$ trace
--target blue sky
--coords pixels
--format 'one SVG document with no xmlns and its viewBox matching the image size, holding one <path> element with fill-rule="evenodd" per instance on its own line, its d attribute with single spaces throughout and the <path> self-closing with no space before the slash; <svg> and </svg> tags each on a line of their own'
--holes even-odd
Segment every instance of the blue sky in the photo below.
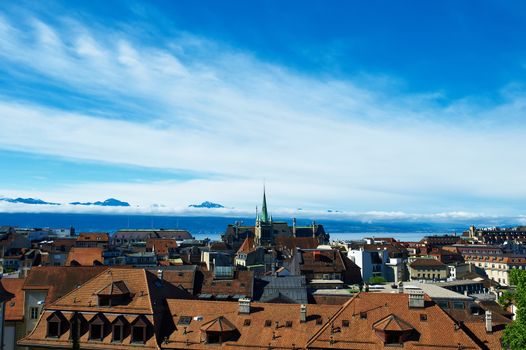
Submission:
<svg viewBox="0 0 526 350">
<path fill-rule="evenodd" d="M 314 212 L 335 209 L 356 215 L 394 218 L 414 215 L 444 217 L 523 216 L 526 189 L 523 185 L 525 139 L 526 5 L 521 2 L 443 1 L 432 4 L 415 1 L 303 1 L 299 2 L 261 1 L 154 1 L 22 2 L 0 4 L 0 184 L 0 196 L 39 197 L 53 202 L 94 201 L 116 196 L 146 210 L 158 205 L 174 213 L 192 203 L 209 200 L 250 212 L 259 201 L 263 180 L 266 184 L 274 211 L 288 214 L 300 207 Z"/>
</svg>

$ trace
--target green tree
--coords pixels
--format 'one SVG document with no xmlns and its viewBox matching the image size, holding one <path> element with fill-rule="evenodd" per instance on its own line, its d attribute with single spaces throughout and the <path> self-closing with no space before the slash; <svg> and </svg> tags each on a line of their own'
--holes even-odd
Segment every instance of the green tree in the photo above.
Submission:
<svg viewBox="0 0 526 350">
<path fill-rule="evenodd" d="M 385 278 L 381 276 L 374 276 L 369 279 L 369 284 L 374 285 L 381 284 L 385 284 L 386 282 Z"/>
<path fill-rule="evenodd" d="M 505 308 L 509 307 L 512 303 L 514 299 L 514 293 L 508 290 L 506 291 L 504 291 L 502 295 L 499 297 L 498 302 L 501 306 Z"/>
<path fill-rule="evenodd" d="M 526 349 L 526 270 L 514 269 L 510 271 L 510 283 L 516 286 L 516 291 L 513 298 L 517 307 L 516 320 L 513 322 L 507 325 L 504 331 L 503 342 L 506 345 L 512 350 Z"/>
</svg>

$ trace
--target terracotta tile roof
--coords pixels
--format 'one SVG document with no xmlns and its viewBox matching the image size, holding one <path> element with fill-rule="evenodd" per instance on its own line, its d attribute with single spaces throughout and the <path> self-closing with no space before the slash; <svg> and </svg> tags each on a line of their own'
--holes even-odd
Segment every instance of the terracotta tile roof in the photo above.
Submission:
<svg viewBox="0 0 526 350">
<path fill-rule="evenodd" d="M 77 237 L 77 241 L 86 241 L 103 242 L 107 243 L 109 240 L 109 234 L 104 232 L 89 232 L 87 233 L 80 233 L 78 239 Z"/>
<path fill-rule="evenodd" d="M 43 290 L 49 290 L 45 301 L 46 305 L 50 304 L 67 293 L 76 288 L 108 268 L 107 266 L 77 267 L 64 267 L 45 266 L 41 267 L 34 267 L 30 270 L 23 287 L 24 290 L 34 289 Z"/>
<path fill-rule="evenodd" d="M 171 270 L 163 270 L 163 278 L 166 282 L 178 287 L 182 288 L 192 294 L 195 288 L 195 284 L 196 270 L 183 271 Z M 157 273 L 157 270 L 149 270 L 153 273 Z"/>
<path fill-rule="evenodd" d="M 410 267 L 415 268 L 428 268 L 426 267 L 437 268 L 446 269 L 447 267 L 445 264 L 435 259 L 415 259 L 410 265 Z"/>
<path fill-rule="evenodd" d="M 478 341 L 479 346 L 483 349 L 491 350 L 496 349 L 501 349 L 503 348 L 500 341 L 503 335 L 504 329 L 505 328 L 503 325 L 493 326 L 493 330 L 490 334 L 486 330 L 485 320 L 482 318 L 481 320 L 464 322 L 463 327 L 467 332 L 471 332 L 472 334 Z"/>
<path fill-rule="evenodd" d="M 252 237 L 247 237 L 243 242 L 239 249 L 238 248 L 237 254 L 241 253 L 245 253 L 246 254 L 250 252 L 255 249 L 255 239 Z"/>
<path fill-rule="evenodd" d="M 142 269 L 124 268 L 111 268 L 104 271 L 95 277 L 84 283 L 81 287 L 74 290 L 64 296 L 48 307 L 48 309 L 69 310 L 95 312 L 108 312 L 108 307 L 104 306 L 98 306 L 97 293 L 104 290 L 114 282 L 124 282 L 127 287 L 132 294 L 130 302 L 125 305 L 117 305 L 111 307 L 112 311 L 123 313 L 130 313 L 153 314 L 150 292 L 150 287 L 146 275 L 146 271 Z"/>
<path fill-rule="evenodd" d="M 58 348 L 71 348 L 72 346 L 70 327 L 57 338 L 47 337 L 47 319 L 53 316 L 56 311 L 46 310 L 41 315 L 36 326 L 31 333 L 19 341 L 18 344 L 31 347 Z M 105 332 L 102 340 L 93 341 L 88 338 L 90 333 L 86 326 L 79 339 L 79 344 L 81 349 L 99 349 L 104 350 L 111 349 L 115 350 L 144 349 L 160 349 L 155 334 L 150 336 L 145 343 L 131 343 L 131 332 L 124 332 L 124 338 L 122 342 L 113 342 L 111 332 Z M 141 316 L 133 315 L 124 315 L 123 318 L 128 326 L 140 317 L 143 317 L 149 323 L 153 325 L 155 321 L 154 315 Z M 116 320 L 118 316 L 103 316 L 105 322 L 110 323 Z M 95 316 L 91 315 L 85 315 L 84 320 L 89 321 Z M 72 313 L 63 313 L 69 321 L 73 315 Z"/>
<path fill-rule="evenodd" d="M 2 284 L 2 288 L 14 296 L 5 303 L 5 321 L 22 321 L 24 316 L 24 305 L 25 299 L 24 294 L 22 289 L 25 279 L 23 278 L 1 278 L 0 283 Z"/>
<path fill-rule="evenodd" d="M 243 295 L 252 298 L 253 294 L 254 275 L 252 271 L 236 271 L 233 279 L 215 279 L 212 271 L 203 271 L 203 282 L 200 291 L 201 294 L 221 295 L 228 295 L 232 296 L 237 295 Z"/>
<path fill-rule="evenodd" d="M 136 322 L 148 326 L 147 339 L 144 344 L 132 343 L 129 327 L 122 342 L 113 342 L 111 332 L 105 330 L 102 340 L 94 341 L 89 339 L 89 332 L 85 326 L 79 340 L 81 349 L 131 349 L 137 347 L 143 349 L 159 349 L 158 341 L 163 323 L 163 316 L 165 309 L 165 299 L 174 298 L 188 297 L 188 294 L 170 284 L 160 280 L 152 273 L 144 269 L 122 268 L 111 268 L 102 272 L 82 285 L 50 304 L 46 304 L 45 310 L 33 331 L 19 342 L 20 345 L 51 347 L 71 347 L 71 327 L 64 327 L 64 331 L 56 338 L 47 337 L 47 320 L 51 317 L 57 317 L 67 323 L 74 317 L 80 317 L 87 322 L 94 320 L 107 324 L 106 330 L 110 328 L 109 324 L 117 320 L 125 322 L 128 327 Z M 110 305 L 107 298 L 114 296 Z"/>
<path fill-rule="evenodd" d="M 384 343 L 374 330 L 374 325 L 383 324 L 385 332 L 393 327 L 408 330 L 411 326 L 419 337 L 415 339 L 404 341 L 403 349 L 458 349 L 460 345 L 464 349 L 479 349 L 475 341 L 462 330 L 455 326 L 455 321 L 425 295 L 425 308 L 409 308 L 409 295 L 400 293 L 358 293 L 341 308 L 308 343 L 309 348 L 340 349 L 376 349 L 384 347 Z M 396 320 L 399 326 L 392 324 Z"/>
<path fill-rule="evenodd" d="M 319 273 L 328 272 L 328 273 L 345 271 L 346 267 L 340 252 L 337 250 L 321 250 L 316 249 L 314 250 L 301 250 L 302 263 L 300 264 L 300 268 L 303 272 L 303 270 L 313 271 L 315 273 Z"/>
<path fill-rule="evenodd" d="M 146 248 L 148 251 L 152 251 L 156 253 L 156 255 L 168 255 L 170 250 L 170 249 L 174 249 L 178 246 L 176 241 L 175 239 L 163 238 L 148 238 L 146 241 Z"/>
<path fill-rule="evenodd" d="M 217 348 L 219 344 L 207 344 L 203 342 L 206 325 L 212 323 L 217 323 L 218 317 L 222 317 L 224 322 L 230 330 L 239 332 L 238 336 L 230 340 L 224 341 L 220 347 L 222 349 L 268 349 L 270 344 L 272 349 L 280 349 L 304 348 L 311 335 L 321 328 L 322 324 L 316 320 L 320 319 L 325 323 L 341 306 L 322 305 L 307 305 L 306 322 L 300 322 L 300 304 L 283 304 L 251 303 L 251 314 L 239 314 L 239 304 L 234 302 L 206 301 L 194 301 L 190 303 L 179 300 L 168 300 L 168 306 L 173 323 L 168 331 L 168 342 L 161 346 L 167 349 L 194 349 Z M 179 321 L 186 316 L 187 324 Z"/>
<path fill-rule="evenodd" d="M 102 265 L 104 261 L 103 257 L 103 253 L 104 249 L 100 247 L 72 247 L 69 252 L 65 264 L 67 266 L 93 266 Z"/>
<path fill-rule="evenodd" d="M 287 250 L 293 252 L 298 248 L 303 249 L 314 249 L 318 247 L 319 243 L 317 239 L 313 237 L 293 237 L 279 236 L 275 238 L 275 245 L 277 250 Z"/>
</svg>

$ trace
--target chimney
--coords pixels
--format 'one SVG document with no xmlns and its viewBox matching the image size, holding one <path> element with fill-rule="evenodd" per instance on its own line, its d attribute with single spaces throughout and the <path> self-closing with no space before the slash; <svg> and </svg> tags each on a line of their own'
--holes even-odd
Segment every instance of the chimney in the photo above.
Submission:
<svg viewBox="0 0 526 350">
<path fill-rule="evenodd" d="M 490 311 L 485 311 L 485 320 L 486 332 L 488 333 L 492 333 L 492 312 Z"/>
<path fill-rule="evenodd" d="M 251 302 L 249 298 L 240 298 L 239 301 L 239 314 L 250 314 L 250 306 Z"/>
<path fill-rule="evenodd" d="M 424 293 L 422 290 L 418 289 L 410 289 L 409 291 L 408 289 L 409 301 L 409 307 L 412 308 L 424 308 L 425 305 L 424 300 Z"/>
<path fill-rule="evenodd" d="M 306 322 L 307 318 L 307 308 L 305 304 L 301 304 L 300 309 L 300 322 L 302 323 Z"/>
<path fill-rule="evenodd" d="M 296 218 L 293 218 L 292 225 L 293 223 L 292 228 L 293 237 L 296 237 Z"/>
<path fill-rule="evenodd" d="M 315 221 L 312 221 L 312 237 L 315 238 L 316 238 L 316 225 Z"/>
<path fill-rule="evenodd" d="M 157 270 L 157 278 L 162 281 L 163 279 L 163 270 L 159 270 L 161 269 Z"/>
</svg>

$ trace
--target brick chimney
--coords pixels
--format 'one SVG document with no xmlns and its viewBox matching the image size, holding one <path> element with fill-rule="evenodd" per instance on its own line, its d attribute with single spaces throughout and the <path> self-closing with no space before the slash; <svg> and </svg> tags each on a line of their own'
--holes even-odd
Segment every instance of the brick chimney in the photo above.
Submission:
<svg viewBox="0 0 526 350">
<path fill-rule="evenodd" d="M 251 306 L 251 302 L 249 298 L 240 298 L 239 301 L 239 314 L 250 314 Z"/>
<path fill-rule="evenodd" d="M 485 311 L 485 324 L 486 332 L 488 333 L 492 333 L 492 312 L 490 311 Z"/>
<path fill-rule="evenodd" d="M 305 304 L 301 304 L 300 309 L 300 322 L 302 323 L 306 322 L 307 318 L 307 308 Z"/>
<path fill-rule="evenodd" d="M 424 308 L 425 304 L 424 299 L 424 293 L 422 290 L 418 289 L 404 289 L 408 291 L 409 300 L 409 304 L 408 302 L 410 308 Z"/>
</svg>

